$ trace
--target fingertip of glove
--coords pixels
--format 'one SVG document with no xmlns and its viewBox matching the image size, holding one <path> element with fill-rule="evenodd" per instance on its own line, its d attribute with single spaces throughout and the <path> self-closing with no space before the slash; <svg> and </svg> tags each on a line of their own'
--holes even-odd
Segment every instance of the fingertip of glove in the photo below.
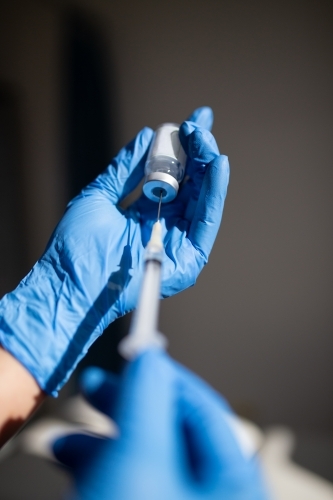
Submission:
<svg viewBox="0 0 333 500">
<path fill-rule="evenodd" d="M 86 395 L 93 394 L 103 385 L 106 380 L 106 373 L 103 369 L 96 367 L 89 367 L 84 370 L 81 375 L 79 383 L 82 390 Z"/>
<path fill-rule="evenodd" d="M 154 133 L 154 131 L 149 127 L 146 126 L 138 133 L 137 138 L 141 139 L 141 142 L 144 143 L 150 142 Z"/>
<path fill-rule="evenodd" d="M 145 135 L 147 135 L 145 134 L 150 135 L 154 133 L 153 129 L 147 126 L 145 126 L 140 132 L 141 134 Z"/>
<path fill-rule="evenodd" d="M 203 106 L 194 110 L 192 114 L 189 117 L 187 121 L 195 122 L 199 126 L 208 130 L 211 130 L 213 125 L 214 117 L 213 110 L 208 106 Z"/>
<path fill-rule="evenodd" d="M 179 131 L 179 138 L 182 145 L 185 151 L 186 152 L 187 152 L 188 146 L 188 140 L 190 135 L 193 131 L 197 127 L 195 123 L 188 121 L 184 121 L 181 125 Z"/>
<path fill-rule="evenodd" d="M 230 169 L 229 164 L 229 160 L 228 156 L 227 156 L 223 154 L 219 154 L 215 159 L 215 162 L 221 166 L 219 167 L 225 169 L 223 170 L 228 170 Z"/>
<path fill-rule="evenodd" d="M 205 132 L 209 132 L 207 133 L 210 134 L 210 132 L 202 128 L 197 124 L 193 122 L 187 121 L 186 121 L 181 124 L 179 131 L 179 138 L 182 145 L 184 149 L 186 154 L 189 156 L 189 150 L 191 138 L 194 133 L 198 138 L 203 136 L 204 131 Z"/>
</svg>

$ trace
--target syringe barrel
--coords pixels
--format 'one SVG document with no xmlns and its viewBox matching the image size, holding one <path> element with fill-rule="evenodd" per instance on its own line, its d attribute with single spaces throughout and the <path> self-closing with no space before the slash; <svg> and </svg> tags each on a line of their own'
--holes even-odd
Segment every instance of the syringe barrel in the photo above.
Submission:
<svg viewBox="0 0 333 500">
<path fill-rule="evenodd" d="M 148 333 L 145 332 L 157 331 L 157 327 L 159 307 L 160 283 L 161 263 L 154 260 L 150 260 L 145 263 L 145 271 L 138 306 L 134 314 L 132 326 L 130 330 L 130 334 L 136 331 L 144 332 L 145 336 Z"/>
<path fill-rule="evenodd" d="M 150 259 L 146 261 L 143 280 L 137 308 L 134 312 L 129 333 L 122 341 L 119 345 L 119 353 L 126 359 L 131 359 L 149 347 L 165 347 L 166 343 L 166 339 L 158 331 L 158 320 L 160 292 L 161 264 L 159 260 Z"/>
</svg>

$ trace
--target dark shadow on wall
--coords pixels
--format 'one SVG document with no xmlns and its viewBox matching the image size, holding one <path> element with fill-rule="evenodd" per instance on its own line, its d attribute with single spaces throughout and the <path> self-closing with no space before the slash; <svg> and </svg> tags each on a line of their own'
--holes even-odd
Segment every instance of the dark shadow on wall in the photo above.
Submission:
<svg viewBox="0 0 333 500">
<path fill-rule="evenodd" d="M 108 65 L 112 64 L 105 44 L 97 26 L 81 12 L 73 11 L 68 13 L 66 22 L 65 61 L 65 87 L 67 95 L 66 110 L 67 155 L 69 192 L 71 197 L 75 196 L 107 166 L 114 154 L 114 131 L 116 111 L 113 112 L 117 98 L 114 82 Z M 119 341 L 127 331 L 127 319 L 120 319 L 108 327 L 105 332 L 95 343 L 79 366 L 79 371 L 89 365 L 97 365 L 116 372 L 120 370 L 122 365 L 122 360 L 118 354 L 117 347 Z"/>
<path fill-rule="evenodd" d="M 68 16 L 67 23 L 67 40 L 65 44 L 65 68 L 67 95 L 67 142 L 69 191 L 71 196 L 75 196 L 82 188 L 96 177 L 106 166 L 110 160 L 113 149 L 112 139 L 113 135 L 111 120 L 109 115 L 110 105 L 115 98 L 113 86 L 109 79 L 105 64 L 109 64 L 106 48 L 97 28 L 80 13 L 71 12 Z"/>
<path fill-rule="evenodd" d="M 28 270 L 26 257 L 27 237 L 26 222 L 24 216 L 26 212 L 25 208 L 24 187 L 22 163 L 22 150 L 21 131 L 19 115 L 19 101 L 15 89 L 7 85 L 0 83 L 0 261 L 2 265 L 0 276 L 0 297 L 14 288 Z"/>
</svg>

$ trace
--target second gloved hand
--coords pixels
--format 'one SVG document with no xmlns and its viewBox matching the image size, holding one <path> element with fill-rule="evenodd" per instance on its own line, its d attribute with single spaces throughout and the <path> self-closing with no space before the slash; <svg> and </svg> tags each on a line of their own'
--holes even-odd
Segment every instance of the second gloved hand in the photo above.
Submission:
<svg viewBox="0 0 333 500">
<path fill-rule="evenodd" d="M 99 369 L 89 369 L 85 372 L 82 383 L 84 392 L 89 401 L 98 409 L 114 419 L 119 429 L 119 437 L 113 440 L 78 434 L 67 435 L 54 441 L 53 449 L 57 459 L 71 468 L 74 475 L 78 499 L 84 500 L 267 500 L 267 494 L 262 480 L 258 461 L 251 448 L 240 441 L 239 434 L 235 432 L 237 420 L 225 401 L 200 379 L 176 363 L 161 351 L 153 349 L 144 353 L 127 365 L 121 377 L 115 377 Z"/>
<path fill-rule="evenodd" d="M 144 174 L 144 166 L 153 131 L 145 127 L 132 142 L 122 149 L 106 170 L 70 203 L 64 216 L 56 228 L 43 255 L 28 275 L 13 292 L 6 295 L 0 303 L 0 344 L 17 358 L 30 372 L 44 391 L 56 395 L 88 348 L 112 321 L 136 307 L 143 266 L 144 248 L 150 236 L 151 228 L 156 216 L 157 205 L 143 196 L 127 210 L 119 209 L 119 203 L 138 185 Z M 221 155 L 209 129 L 212 123 L 212 111 L 208 108 L 200 108 L 192 114 L 188 122 L 183 123 L 180 130 L 180 138 L 188 157 L 186 174 L 190 177 L 173 202 L 163 206 L 161 211 L 165 249 L 161 293 L 163 297 L 172 295 L 195 283 L 197 277 L 207 260 L 220 224 L 229 175 L 228 159 Z"/>
</svg>

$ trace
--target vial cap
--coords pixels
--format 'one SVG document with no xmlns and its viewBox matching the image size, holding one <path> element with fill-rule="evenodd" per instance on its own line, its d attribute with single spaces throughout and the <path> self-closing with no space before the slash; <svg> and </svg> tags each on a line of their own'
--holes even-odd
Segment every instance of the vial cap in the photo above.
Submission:
<svg viewBox="0 0 333 500">
<path fill-rule="evenodd" d="M 166 203 L 172 201 L 176 196 L 178 192 L 179 185 L 176 179 L 172 176 L 166 173 L 159 172 L 155 172 L 148 175 L 143 186 L 143 191 L 146 196 L 152 201 L 159 202 L 160 198 L 160 193 L 162 190 L 162 203 Z"/>
</svg>

